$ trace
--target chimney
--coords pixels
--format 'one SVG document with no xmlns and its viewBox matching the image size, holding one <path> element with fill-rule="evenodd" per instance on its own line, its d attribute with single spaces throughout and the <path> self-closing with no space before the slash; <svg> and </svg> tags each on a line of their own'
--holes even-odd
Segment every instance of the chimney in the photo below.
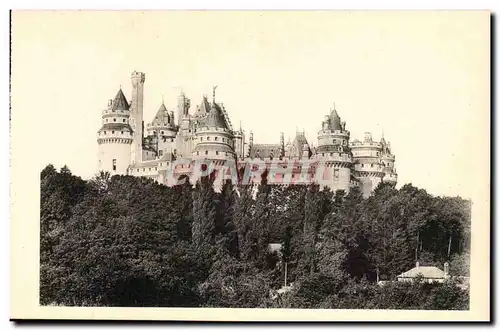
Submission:
<svg viewBox="0 0 500 331">
<path fill-rule="evenodd" d="M 419 268 L 419 262 L 417 260 L 416 264 L 416 268 Z"/>
<path fill-rule="evenodd" d="M 449 264 L 450 263 L 446 262 L 444 264 L 444 275 L 445 277 L 449 277 Z"/>
</svg>

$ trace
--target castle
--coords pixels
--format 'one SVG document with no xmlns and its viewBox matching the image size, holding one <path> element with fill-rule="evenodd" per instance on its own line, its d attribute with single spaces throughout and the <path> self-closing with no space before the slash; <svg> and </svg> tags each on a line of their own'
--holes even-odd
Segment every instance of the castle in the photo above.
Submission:
<svg viewBox="0 0 500 331">
<path fill-rule="evenodd" d="M 204 95 L 199 105 L 192 107 L 190 99 L 182 93 L 178 98 L 176 115 L 162 103 L 152 121 L 144 127 L 143 114 L 143 102 L 145 74 L 134 71 L 131 75 L 132 89 L 131 104 L 120 89 L 114 99 L 108 101 L 108 108 L 102 111 L 102 125 L 98 132 L 99 158 L 99 170 L 108 172 L 112 175 L 117 174 L 148 177 L 166 185 L 175 185 L 169 173 L 175 172 L 176 177 L 184 175 L 192 178 L 196 161 L 210 161 L 214 166 L 214 172 L 223 171 L 228 163 L 233 162 L 238 169 L 252 168 L 255 163 L 265 164 L 269 169 L 274 169 L 268 177 L 268 183 L 275 184 L 293 183 L 298 185 L 310 183 L 313 175 L 308 171 L 320 162 L 323 166 L 321 186 L 327 186 L 334 190 L 341 189 L 347 191 L 354 186 L 359 186 L 366 197 L 382 181 L 397 184 L 397 175 L 394 165 L 395 157 L 391 152 L 390 144 L 382 137 L 380 142 L 374 141 L 370 133 L 365 133 L 363 141 L 356 140 L 350 141 L 350 133 L 334 107 L 322 122 L 318 135 L 317 146 L 313 147 L 307 140 L 303 132 L 298 132 L 292 141 L 285 142 L 283 132 L 277 144 L 255 144 L 252 132 L 247 137 L 242 128 L 234 128 L 223 104 L 215 101 L 215 87 L 211 102 Z M 285 168 L 290 172 L 288 177 L 280 172 L 285 173 Z"/>
</svg>

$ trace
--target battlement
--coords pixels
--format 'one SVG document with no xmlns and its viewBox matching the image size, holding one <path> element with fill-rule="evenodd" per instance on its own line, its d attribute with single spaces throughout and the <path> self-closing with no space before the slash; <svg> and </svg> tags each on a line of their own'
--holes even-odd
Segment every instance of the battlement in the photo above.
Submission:
<svg viewBox="0 0 500 331">
<path fill-rule="evenodd" d="M 215 132 L 220 133 L 233 134 L 233 132 L 232 130 L 219 127 L 199 126 L 201 127 L 197 127 L 195 131 L 196 134 L 207 133 Z"/>
<path fill-rule="evenodd" d="M 382 145 L 381 143 L 372 141 L 373 142 L 362 142 L 356 141 L 354 142 L 350 142 L 350 147 L 353 148 L 371 148 L 382 149 Z"/>
<path fill-rule="evenodd" d="M 323 136 L 332 135 L 349 137 L 350 136 L 350 132 L 347 130 L 333 130 L 327 129 L 329 130 L 322 130 L 318 131 L 318 136 Z"/>
<path fill-rule="evenodd" d="M 145 73 L 141 72 L 134 71 L 131 75 L 131 78 L 133 82 L 137 82 L 144 83 L 145 81 Z"/>
</svg>

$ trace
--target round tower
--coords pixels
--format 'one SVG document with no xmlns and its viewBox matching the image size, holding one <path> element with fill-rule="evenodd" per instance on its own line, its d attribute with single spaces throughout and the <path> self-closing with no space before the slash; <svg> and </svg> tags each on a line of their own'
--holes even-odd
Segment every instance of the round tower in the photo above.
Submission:
<svg viewBox="0 0 500 331">
<path fill-rule="evenodd" d="M 130 106 L 125 97 L 121 88 L 113 100 L 109 100 L 107 109 L 103 110 L 102 115 L 102 125 L 98 133 L 97 140 L 99 147 L 99 171 L 106 171 L 113 175 L 118 174 L 123 175 L 127 174 L 127 171 L 130 164 L 131 154 L 131 148 L 134 133 L 129 123 L 130 117 Z"/>
<path fill-rule="evenodd" d="M 356 140 L 351 143 L 351 147 L 354 163 L 354 170 L 356 171 L 357 177 L 362 184 L 362 190 L 364 195 L 367 196 L 375 189 L 382 180 L 385 175 L 382 163 L 382 144 L 373 140 L 371 132 L 366 132 L 363 141 Z"/>
<path fill-rule="evenodd" d="M 148 136 L 151 137 L 155 148 L 160 158 L 166 150 L 175 150 L 175 140 L 177 133 L 177 127 L 175 124 L 173 111 L 168 111 L 163 102 L 162 102 L 152 122 L 147 124 L 147 128 L 146 128 Z"/>
<path fill-rule="evenodd" d="M 201 159 L 224 160 L 235 157 L 236 155 L 234 148 L 234 133 L 229 129 L 227 121 L 220 108 L 217 104 L 213 103 L 207 116 L 197 127 L 195 133 L 196 145 L 193 152 L 193 159 Z"/>
<path fill-rule="evenodd" d="M 396 186 L 397 180 L 397 175 L 395 167 L 395 155 L 391 151 L 390 143 L 388 141 L 387 143 L 383 136 L 380 142 L 382 147 L 381 152 L 381 162 L 383 169 L 384 173 L 383 182 L 389 182 Z"/>
<path fill-rule="evenodd" d="M 325 119 L 322 123 L 322 128 L 318 133 L 318 146 L 316 152 L 315 158 L 322 166 L 322 181 L 334 191 L 339 189 L 347 192 L 350 188 L 351 178 L 352 154 L 349 147 L 350 132 L 345 129 L 345 122 L 342 122 L 334 105 L 329 115 L 325 115 Z"/>
</svg>

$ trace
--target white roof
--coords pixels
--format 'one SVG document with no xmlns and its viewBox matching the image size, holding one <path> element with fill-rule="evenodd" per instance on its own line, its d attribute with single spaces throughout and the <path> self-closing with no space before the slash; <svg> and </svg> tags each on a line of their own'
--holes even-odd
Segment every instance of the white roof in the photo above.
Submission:
<svg viewBox="0 0 500 331">
<path fill-rule="evenodd" d="M 445 275 L 444 271 L 436 267 L 428 266 L 420 266 L 412 269 L 401 274 L 396 277 L 401 278 L 413 278 L 418 277 L 416 276 L 420 274 L 425 278 L 429 278 L 440 279 L 445 277 Z"/>
</svg>

